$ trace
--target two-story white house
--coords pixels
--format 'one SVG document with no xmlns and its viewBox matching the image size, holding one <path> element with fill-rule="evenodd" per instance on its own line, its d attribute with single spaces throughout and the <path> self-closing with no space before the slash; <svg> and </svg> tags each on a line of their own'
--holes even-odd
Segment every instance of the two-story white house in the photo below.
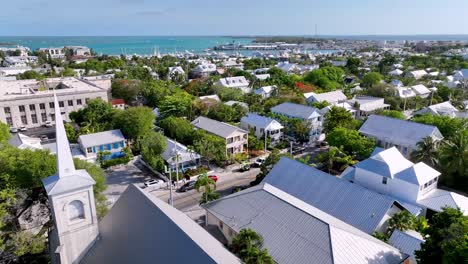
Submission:
<svg viewBox="0 0 468 264">
<path fill-rule="evenodd" d="M 195 128 L 204 130 L 210 133 L 225 139 L 226 145 L 226 154 L 228 155 L 246 152 L 248 148 L 248 132 L 238 127 L 211 119 L 201 116 L 192 121 L 192 124 Z"/>
<path fill-rule="evenodd" d="M 323 117 L 319 109 L 308 106 L 286 102 L 279 105 L 272 107 L 270 110 L 272 113 L 284 116 L 288 118 L 297 118 L 304 121 L 308 122 L 311 128 L 310 133 L 310 141 L 317 139 L 320 135 L 323 128 Z"/>
<path fill-rule="evenodd" d="M 413 151 L 417 150 L 417 143 L 421 141 L 426 137 L 431 137 L 436 143 L 444 138 L 437 127 L 410 121 L 402 120 L 385 116 L 375 115 L 371 115 L 364 123 L 359 130 L 360 133 L 366 137 L 375 139 L 378 145 L 387 148 L 396 147 L 404 156 L 409 157 Z"/>
<path fill-rule="evenodd" d="M 284 127 L 277 121 L 271 118 L 262 116 L 254 113 L 248 113 L 247 115 L 241 118 L 240 125 L 241 128 L 247 131 L 249 131 L 252 129 L 256 137 L 259 138 L 266 136 L 271 139 L 272 143 L 276 142 L 280 140 L 283 134 Z"/>
<path fill-rule="evenodd" d="M 363 119 L 374 113 L 379 110 L 389 109 L 390 105 L 384 103 L 384 98 L 373 97 L 369 96 L 354 96 L 354 98 L 353 99 L 346 101 L 356 110 L 355 114 L 355 118 L 359 119 Z"/>
<path fill-rule="evenodd" d="M 353 167 L 349 167 L 342 173 L 341 177 L 354 183 L 375 191 L 395 198 L 401 201 L 413 204 L 434 212 L 440 212 L 445 207 L 460 208 L 466 216 L 468 213 L 468 198 L 456 193 L 443 190 L 437 188 L 437 183 L 441 173 L 422 162 L 414 163 L 408 160 L 399 152 L 397 148 L 393 147 L 388 149 L 376 148 L 370 158 L 358 163 Z"/>
</svg>

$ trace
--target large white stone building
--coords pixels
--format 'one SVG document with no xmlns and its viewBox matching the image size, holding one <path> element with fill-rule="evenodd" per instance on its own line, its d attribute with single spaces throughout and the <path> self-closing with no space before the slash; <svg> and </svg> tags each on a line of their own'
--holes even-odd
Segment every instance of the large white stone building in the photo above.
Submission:
<svg viewBox="0 0 468 264">
<path fill-rule="evenodd" d="M 54 90 L 59 100 L 60 109 L 65 121 L 70 121 L 69 116 L 69 112 L 76 111 L 85 106 L 90 99 L 100 98 L 107 102 L 108 100 L 108 87 L 110 87 L 111 79 L 94 81 L 95 80 L 84 80 L 71 77 L 69 78 L 50 78 L 42 81 L 34 80 L 6 81 L 0 81 L 0 121 L 7 124 L 12 127 L 19 127 L 24 126 L 28 128 L 38 127 L 48 122 L 54 122 L 55 120 L 53 97 Z M 107 81 L 108 84 L 102 83 Z"/>
</svg>

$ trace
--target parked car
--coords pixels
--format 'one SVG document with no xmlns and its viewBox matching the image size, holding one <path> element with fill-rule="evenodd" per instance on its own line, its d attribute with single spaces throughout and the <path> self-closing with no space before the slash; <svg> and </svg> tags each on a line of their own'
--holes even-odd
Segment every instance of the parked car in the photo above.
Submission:
<svg viewBox="0 0 468 264">
<path fill-rule="evenodd" d="M 19 129 L 19 131 L 25 132 L 26 130 L 27 132 L 27 128 L 25 126 L 21 126 Z"/>
<path fill-rule="evenodd" d="M 41 135 L 40 137 L 41 141 L 48 141 L 48 136 L 46 135 Z"/>
<path fill-rule="evenodd" d="M 209 175 L 208 178 L 210 178 L 214 180 L 216 183 L 218 179 L 218 176 L 214 175 Z"/>
<path fill-rule="evenodd" d="M 164 186 L 165 182 L 163 180 L 157 179 L 153 179 L 146 181 L 144 184 L 145 188 L 159 189 L 160 188 L 163 186 Z"/>
<path fill-rule="evenodd" d="M 46 121 L 43 125 L 46 127 L 52 127 L 53 126 L 51 122 L 52 121 Z"/>
<path fill-rule="evenodd" d="M 240 171 L 244 172 L 250 170 L 250 164 L 246 162 L 243 162 L 240 167 Z"/>
<path fill-rule="evenodd" d="M 254 167 L 261 167 L 261 165 L 265 162 L 265 158 L 258 158 L 253 164 Z"/>
<path fill-rule="evenodd" d="M 13 133 L 17 133 L 18 131 L 18 129 L 14 127 L 10 127 L 10 132 Z"/>
<path fill-rule="evenodd" d="M 193 181 L 190 181 L 184 184 L 184 185 L 180 187 L 178 191 L 181 192 L 186 192 L 195 188 L 195 183 L 197 182 Z"/>
</svg>

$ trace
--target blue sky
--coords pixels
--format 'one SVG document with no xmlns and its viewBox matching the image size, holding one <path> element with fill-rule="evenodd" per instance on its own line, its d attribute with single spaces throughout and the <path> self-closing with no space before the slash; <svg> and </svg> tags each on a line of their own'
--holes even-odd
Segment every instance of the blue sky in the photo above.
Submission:
<svg viewBox="0 0 468 264">
<path fill-rule="evenodd" d="M 432 34 L 468 34 L 468 0 L 320 0 L 237 0 L 233 1 L 211 0 L 95 0 L 14 0 L 1 2 L 0 17 L 0 35 L 46 35 L 50 36 L 75 35 L 255 35 L 314 35 L 314 24 L 318 24 L 318 35 L 363 35 L 374 34 L 383 35 Z"/>
</svg>

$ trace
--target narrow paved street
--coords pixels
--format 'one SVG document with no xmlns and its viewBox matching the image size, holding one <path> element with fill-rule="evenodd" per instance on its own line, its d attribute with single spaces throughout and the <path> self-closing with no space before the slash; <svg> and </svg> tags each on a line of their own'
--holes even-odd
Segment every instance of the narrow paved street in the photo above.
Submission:
<svg viewBox="0 0 468 264">
<path fill-rule="evenodd" d="M 248 186 L 250 182 L 254 180 L 256 176 L 260 171 L 259 168 L 253 168 L 246 172 L 233 172 L 229 171 L 223 172 L 215 172 L 211 174 L 218 176 L 217 191 L 223 196 L 230 194 L 235 187 L 244 186 Z M 180 193 L 173 189 L 173 199 L 174 207 L 184 212 L 198 206 L 202 193 L 200 193 L 195 190 L 191 190 L 184 193 Z M 164 201 L 169 201 L 169 190 L 165 189 L 159 189 L 161 190 L 148 191 L 152 194 Z"/>
</svg>

